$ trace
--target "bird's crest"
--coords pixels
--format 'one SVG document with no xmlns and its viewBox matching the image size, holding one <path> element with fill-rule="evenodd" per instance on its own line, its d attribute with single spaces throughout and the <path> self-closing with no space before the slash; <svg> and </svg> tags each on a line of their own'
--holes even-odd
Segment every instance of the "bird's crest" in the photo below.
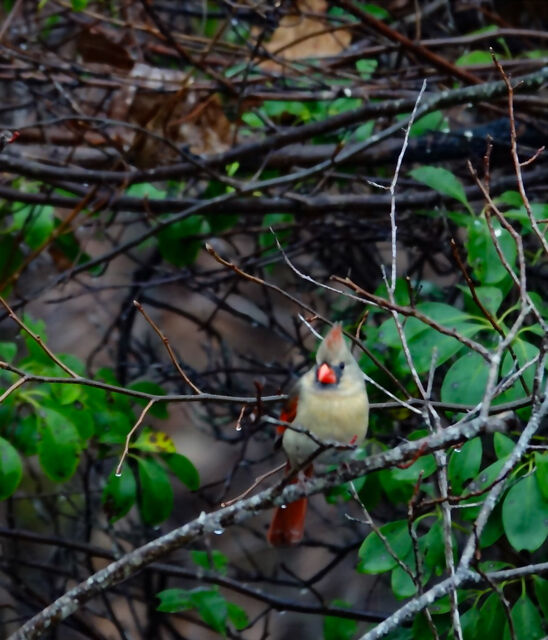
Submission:
<svg viewBox="0 0 548 640">
<path fill-rule="evenodd" d="M 317 352 L 317 362 L 323 362 L 325 361 L 330 362 L 347 354 L 347 347 L 343 337 L 342 328 L 340 324 L 335 324 L 324 338 Z"/>
</svg>

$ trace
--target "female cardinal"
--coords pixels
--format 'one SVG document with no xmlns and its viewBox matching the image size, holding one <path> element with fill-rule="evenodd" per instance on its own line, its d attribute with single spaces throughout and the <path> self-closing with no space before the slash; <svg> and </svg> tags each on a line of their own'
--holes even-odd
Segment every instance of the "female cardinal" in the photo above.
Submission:
<svg viewBox="0 0 548 640">
<path fill-rule="evenodd" d="M 340 325 L 335 325 L 324 338 L 317 352 L 315 366 L 302 376 L 293 389 L 289 399 L 281 414 L 280 419 L 312 434 L 315 440 L 305 433 L 280 425 L 277 434 L 283 434 L 282 444 L 288 458 L 286 473 L 303 465 L 320 446 L 319 441 L 335 441 L 347 444 L 361 444 L 367 432 L 369 405 L 363 375 L 344 339 Z M 274 546 L 297 544 L 303 538 L 307 498 L 303 498 L 297 501 L 276 509 L 267 536 L 268 541 Z M 341 457 L 332 449 L 328 449 L 313 460 L 331 464 Z M 305 471 L 306 476 L 312 474 L 312 464 Z M 298 482 L 296 477 L 292 482 Z"/>
</svg>

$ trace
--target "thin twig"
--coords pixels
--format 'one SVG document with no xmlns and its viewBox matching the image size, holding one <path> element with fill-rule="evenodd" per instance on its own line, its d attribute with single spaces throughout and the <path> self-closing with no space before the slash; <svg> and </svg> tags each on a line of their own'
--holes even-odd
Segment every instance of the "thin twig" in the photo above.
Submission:
<svg viewBox="0 0 548 640">
<path fill-rule="evenodd" d="M 184 382 L 190 386 L 195 393 L 200 394 L 203 392 L 191 381 L 180 365 L 172 348 L 168 340 L 168 339 L 158 326 L 146 312 L 140 302 L 134 299 L 133 304 L 138 310 L 160 338 L 166 349 L 173 364 L 184 381 Z"/>
<path fill-rule="evenodd" d="M 397 236 L 396 213 L 396 188 L 402 163 L 408 144 L 410 130 L 414 122 L 418 107 L 427 86 L 427 81 L 424 79 L 408 123 L 405 129 L 405 134 L 403 144 L 397 160 L 396 166 L 389 190 L 390 194 L 390 214 L 392 259 L 390 289 L 393 295 L 396 285 L 396 245 Z"/>
<path fill-rule="evenodd" d="M 155 403 L 155 400 L 151 399 L 144 408 L 135 424 L 129 432 L 126 437 L 124 449 L 118 464 L 115 471 L 115 476 L 120 476 L 122 472 L 122 467 L 125 459 L 128 453 L 130 444 L 131 438 L 140 425 L 143 421 L 147 413 Z"/>
</svg>

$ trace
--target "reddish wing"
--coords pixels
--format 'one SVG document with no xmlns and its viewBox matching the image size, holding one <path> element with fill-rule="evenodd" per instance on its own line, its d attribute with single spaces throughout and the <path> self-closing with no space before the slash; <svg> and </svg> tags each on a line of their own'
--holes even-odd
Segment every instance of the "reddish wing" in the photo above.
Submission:
<svg viewBox="0 0 548 640">
<path fill-rule="evenodd" d="M 280 420 L 286 423 L 289 423 L 293 422 L 296 416 L 298 401 L 298 395 L 297 388 L 294 387 L 291 392 L 280 414 Z M 276 440 L 280 441 L 287 427 L 282 424 L 277 426 L 276 433 Z"/>
</svg>

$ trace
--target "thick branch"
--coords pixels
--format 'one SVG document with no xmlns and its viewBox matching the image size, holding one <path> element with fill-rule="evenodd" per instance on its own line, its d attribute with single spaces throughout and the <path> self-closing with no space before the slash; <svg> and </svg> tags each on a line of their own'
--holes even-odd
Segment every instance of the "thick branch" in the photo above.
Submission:
<svg viewBox="0 0 548 640">
<path fill-rule="evenodd" d="M 208 514 L 202 512 L 198 518 L 166 534 L 127 554 L 73 588 L 35 616 L 11 636 L 9 640 L 29 640 L 40 637 L 44 630 L 50 628 L 74 613 L 87 601 L 111 587 L 126 580 L 152 562 L 174 550 L 194 542 L 205 535 L 248 520 L 268 508 L 294 501 L 306 495 L 312 495 L 377 470 L 398 464 L 418 454 L 425 454 L 463 441 L 491 429 L 494 423 L 498 429 L 505 420 L 500 415 L 494 422 L 477 419 L 448 428 L 427 438 L 407 443 L 364 460 L 357 460 L 327 474 L 313 478 L 306 482 L 288 486 L 280 493 L 275 486 L 255 496 Z M 506 419 L 512 419 L 512 414 L 506 414 Z"/>
</svg>

